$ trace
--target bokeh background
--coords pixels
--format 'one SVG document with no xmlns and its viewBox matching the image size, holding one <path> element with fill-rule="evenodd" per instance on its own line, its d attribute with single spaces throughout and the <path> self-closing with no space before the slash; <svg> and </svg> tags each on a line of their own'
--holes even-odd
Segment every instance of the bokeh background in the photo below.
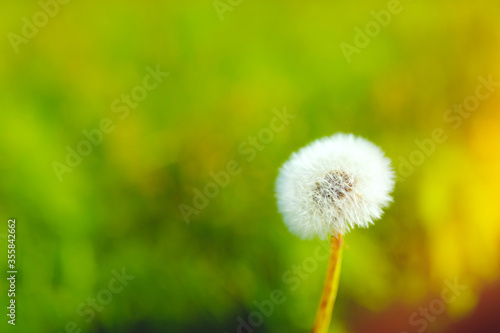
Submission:
<svg viewBox="0 0 500 333">
<path fill-rule="evenodd" d="M 218 13 L 212 1 L 72 1 L 61 5 L 32 38 L 14 48 L 10 32 L 22 37 L 25 16 L 29 21 L 43 7 L 36 1 L 5 2 L 0 18 L 0 113 L 0 219 L 1 270 L 6 272 L 7 218 L 17 218 L 17 325 L 12 327 L 2 312 L 1 332 L 238 332 L 239 317 L 245 319 L 277 289 L 287 300 L 275 307 L 254 332 L 308 332 L 312 324 L 323 283 L 326 260 L 312 260 L 316 249 L 327 242 L 301 240 L 288 233 L 277 211 L 273 190 L 279 166 L 296 150 L 312 140 L 341 131 L 364 136 L 386 151 L 399 175 L 392 205 L 374 226 L 347 234 L 339 293 L 330 332 L 500 332 L 500 242 L 500 92 L 497 86 L 472 112 L 461 114 L 447 111 L 474 95 L 482 77 L 500 82 L 500 4 L 496 1 L 400 1 L 399 12 L 347 61 L 340 43 L 355 45 L 356 28 L 363 30 L 374 18 L 370 11 L 387 10 L 391 2 L 378 0 L 353 3 L 337 1 L 223 1 Z M 65 163 L 67 146 L 75 148 L 106 117 L 116 127 L 59 182 L 52 163 Z M 111 104 L 143 82 L 148 67 L 171 73 L 122 120 Z M 179 205 L 193 206 L 194 193 L 213 181 L 209 173 L 225 170 L 231 160 L 239 163 L 240 170 L 203 208 L 190 213 L 187 224 Z M 77 311 L 88 308 L 88 298 L 104 297 L 114 271 L 123 271 L 135 277 L 90 319 Z M 266 131 L 277 109 L 295 116 L 265 144 L 259 141 L 251 153 L 252 138 Z M 423 156 L 415 140 L 427 141 L 435 129 L 442 129 L 447 137 L 409 171 L 405 161 Z M 441 310 L 439 303 L 447 282 L 457 281 L 464 289 Z M 301 272 L 300 285 L 293 290 L 287 278 L 300 276 L 291 271 L 307 262 L 309 273 Z M 432 305 L 440 313 L 427 320 L 417 311 Z M 0 280 L 2 309 L 8 306 L 6 278 Z"/>
</svg>

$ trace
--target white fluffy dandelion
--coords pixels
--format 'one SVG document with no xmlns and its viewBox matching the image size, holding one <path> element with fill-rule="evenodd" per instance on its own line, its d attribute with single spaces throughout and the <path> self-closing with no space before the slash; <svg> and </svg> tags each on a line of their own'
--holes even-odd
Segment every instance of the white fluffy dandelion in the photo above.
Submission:
<svg viewBox="0 0 500 333">
<path fill-rule="evenodd" d="M 278 201 L 278 207 L 284 218 L 285 223 L 292 233 L 304 239 L 308 239 L 317 236 L 324 240 L 330 235 L 343 234 L 355 226 L 367 227 L 382 215 L 382 208 L 386 207 L 392 200 L 390 194 L 394 185 L 394 175 L 389 160 L 379 147 L 364 139 L 350 134 L 339 133 L 334 135 L 316 140 L 292 155 L 288 161 L 281 168 L 276 184 L 276 194 Z"/>
<path fill-rule="evenodd" d="M 390 161 L 378 147 L 365 139 L 349 134 L 338 134 L 317 140 L 293 154 L 280 170 L 276 185 L 276 193 L 279 208 L 290 231 L 301 238 L 307 239 L 317 236 L 324 239 L 331 235 L 331 248 L 325 283 L 312 331 L 314 333 L 327 333 L 338 288 L 343 245 L 343 234 L 355 226 L 367 227 L 382 215 L 382 209 L 392 201 L 390 194 L 394 185 L 394 173 L 391 168 Z"/>
</svg>

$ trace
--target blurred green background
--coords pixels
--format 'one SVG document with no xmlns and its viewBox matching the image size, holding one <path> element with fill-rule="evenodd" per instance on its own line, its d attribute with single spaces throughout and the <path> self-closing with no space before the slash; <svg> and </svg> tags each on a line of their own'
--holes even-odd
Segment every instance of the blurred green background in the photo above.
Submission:
<svg viewBox="0 0 500 333">
<path fill-rule="evenodd" d="M 339 293 L 330 332 L 499 332 L 500 201 L 500 92 L 494 84 L 479 91 L 489 96 L 474 104 L 481 77 L 500 82 L 500 4 L 496 1 L 366 1 L 346 4 L 339 1 L 189 1 L 73 1 L 44 9 L 37 1 L 8 2 L 0 15 L 0 29 L 4 37 L 0 47 L 1 164 L 0 198 L 2 271 L 7 271 L 7 219 L 17 218 L 16 326 L 9 325 L 4 313 L 1 332 L 251 332 L 238 326 L 278 289 L 286 300 L 274 306 L 270 316 L 253 316 L 255 332 L 309 332 L 322 289 L 326 260 L 314 256 L 321 241 L 301 241 L 288 232 L 278 213 L 273 192 L 279 166 L 296 150 L 315 139 L 341 131 L 363 136 L 386 151 L 400 177 L 394 193 L 394 203 L 374 226 L 347 234 Z M 67 167 L 67 147 L 86 150 L 84 132 L 97 129 L 105 118 L 115 127 L 90 146 L 91 152 L 73 167 Z M 229 161 L 237 161 L 239 169 L 213 196 L 194 205 L 195 193 L 214 181 L 210 175 L 227 169 Z M 169 73 L 153 90 L 140 90 L 149 70 L 157 68 Z M 268 128 L 276 113 L 284 110 L 294 117 L 270 138 Z M 440 302 L 447 281 L 466 286 L 451 302 Z M 132 93 L 148 95 L 133 107 L 126 107 L 121 97 Z M 369 23 L 393 6 L 398 9 L 383 24 Z M 8 307 L 6 279 L 0 279 L 1 307 Z M 436 127 L 446 133 L 444 142 L 429 144 Z M 115 276 L 124 270 L 131 278 L 120 288 Z M 341 49 L 342 42 L 357 48 L 347 58 Z M 466 102 L 471 112 L 448 110 Z M 60 180 L 53 162 L 66 166 Z M 430 306 L 433 320 L 418 312 Z M 426 155 L 415 141 L 428 142 Z"/>
</svg>

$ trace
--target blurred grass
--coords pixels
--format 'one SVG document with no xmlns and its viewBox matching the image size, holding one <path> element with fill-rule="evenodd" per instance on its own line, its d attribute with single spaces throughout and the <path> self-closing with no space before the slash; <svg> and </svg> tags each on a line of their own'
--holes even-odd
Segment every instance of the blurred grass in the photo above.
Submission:
<svg viewBox="0 0 500 333">
<path fill-rule="evenodd" d="M 7 37 L 0 45 L 0 103 L 2 107 L 0 209 L 2 218 L 15 217 L 18 222 L 18 327 L 4 330 L 24 332 L 62 331 L 68 321 L 76 321 L 84 332 L 235 332 L 238 316 L 245 317 L 255 309 L 253 302 L 268 299 L 272 289 L 284 290 L 287 298 L 258 330 L 262 332 L 307 332 L 312 322 L 322 284 L 325 262 L 292 293 L 281 275 L 311 255 L 318 242 L 302 242 L 289 234 L 276 210 L 273 189 L 278 168 L 294 150 L 319 137 L 342 131 L 361 135 L 381 146 L 398 167 L 400 155 L 407 158 L 416 147 L 414 140 L 429 138 L 435 127 L 443 128 L 449 137 L 410 177 L 396 185 L 394 204 L 370 230 L 356 230 L 346 237 L 347 246 L 333 325 L 337 331 L 355 332 L 366 311 L 377 314 L 401 303 L 412 312 L 443 288 L 443 280 L 458 277 L 470 286 L 468 294 L 446 307 L 454 321 L 473 310 L 485 286 L 498 282 L 500 229 L 499 186 L 499 96 L 497 91 L 454 131 L 442 118 L 445 111 L 474 93 L 480 75 L 500 80 L 498 2 L 432 1 L 402 2 L 404 10 L 348 64 L 339 47 L 340 42 L 352 43 L 355 28 L 371 20 L 370 11 L 386 9 L 387 1 L 369 1 L 353 4 L 323 1 L 243 2 L 220 21 L 211 1 L 71 2 L 65 5 L 16 55 Z M 81 131 L 97 128 L 101 118 L 112 118 L 117 128 L 60 183 L 51 167 L 53 161 L 64 162 L 67 145 L 74 147 L 84 138 Z M 209 173 L 223 170 L 230 159 L 240 162 L 243 170 L 187 225 L 177 209 L 180 203 L 192 204 L 193 188 L 201 189 L 210 180 Z M 112 269 L 124 268 L 137 277 L 88 325 L 76 312 L 77 306 L 109 284 Z M 143 81 L 146 67 L 158 65 L 170 74 L 123 122 L 111 111 L 111 103 Z M 285 108 L 296 117 L 248 164 L 237 147 L 269 125 L 274 108 Z M 23 16 L 31 17 L 39 8 L 36 1 L 9 3 L 0 20 L 0 31 L 20 33 Z"/>
</svg>

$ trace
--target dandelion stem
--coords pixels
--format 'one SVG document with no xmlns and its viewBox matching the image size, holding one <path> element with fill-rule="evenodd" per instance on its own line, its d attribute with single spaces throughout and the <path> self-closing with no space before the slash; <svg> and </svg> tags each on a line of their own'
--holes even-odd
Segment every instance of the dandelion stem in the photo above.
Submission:
<svg viewBox="0 0 500 333">
<path fill-rule="evenodd" d="M 330 247 L 330 255 L 327 269 L 325 282 L 319 307 L 317 311 L 312 333 L 326 333 L 328 330 L 336 297 L 337 295 L 341 266 L 343 243 L 343 236 L 340 234 L 336 236 L 332 236 Z"/>
</svg>

